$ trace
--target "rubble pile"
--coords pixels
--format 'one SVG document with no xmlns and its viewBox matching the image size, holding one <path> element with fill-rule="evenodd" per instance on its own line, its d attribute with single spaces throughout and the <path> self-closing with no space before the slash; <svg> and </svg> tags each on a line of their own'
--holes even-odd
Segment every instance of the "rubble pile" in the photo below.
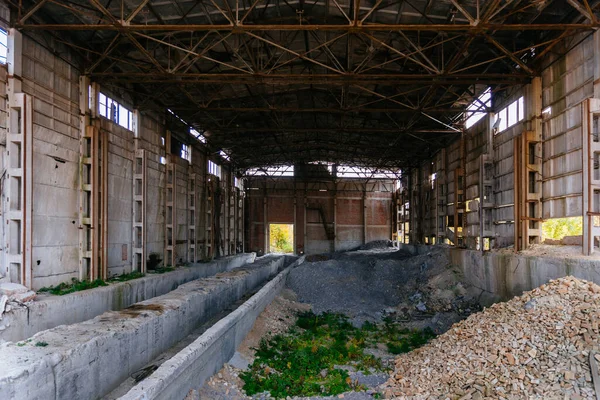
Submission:
<svg viewBox="0 0 600 400">
<path fill-rule="evenodd" d="M 456 324 L 448 331 L 427 345 L 397 358 L 395 371 L 384 387 L 386 398 L 439 399 L 471 399 L 492 398 L 519 399 L 596 398 L 590 365 L 600 362 L 600 356 L 596 353 L 600 348 L 600 286 L 571 277 L 567 277 L 550 282 L 505 303 L 499 303 Z"/>
</svg>

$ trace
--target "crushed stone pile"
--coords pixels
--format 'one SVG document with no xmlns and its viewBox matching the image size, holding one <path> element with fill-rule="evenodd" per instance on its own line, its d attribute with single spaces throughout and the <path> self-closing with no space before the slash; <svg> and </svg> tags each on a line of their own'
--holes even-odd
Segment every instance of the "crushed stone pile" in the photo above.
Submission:
<svg viewBox="0 0 600 400">
<path fill-rule="evenodd" d="M 329 259 L 308 261 L 292 270 L 286 283 L 298 296 L 298 301 L 311 304 L 316 314 L 329 311 L 347 315 L 355 326 L 360 326 L 366 321 L 378 323 L 389 317 L 395 322 L 406 324 L 406 328 L 416 329 L 431 328 L 437 333 L 445 332 L 451 325 L 472 313 L 480 310 L 479 302 L 482 290 L 471 287 L 465 283 L 460 268 L 451 264 L 447 252 L 442 246 L 434 247 L 427 253 L 415 256 L 403 251 L 387 247 L 387 241 L 384 247 L 377 247 L 378 243 L 368 246 L 371 250 L 346 252 L 332 255 Z"/>
<path fill-rule="evenodd" d="M 594 352 L 600 350 L 600 286 L 571 277 L 567 277 L 550 282 L 505 303 L 495 304 L 482 312 L 473 314 L 427 345 L 397 358 L 395 371 L 384 387 L 385 397 L 405 399 L 476 399 L 489 398 L 512 399 L 596 399 L 590 365 L 600 362 L 600 356 Z"/>
</svg>

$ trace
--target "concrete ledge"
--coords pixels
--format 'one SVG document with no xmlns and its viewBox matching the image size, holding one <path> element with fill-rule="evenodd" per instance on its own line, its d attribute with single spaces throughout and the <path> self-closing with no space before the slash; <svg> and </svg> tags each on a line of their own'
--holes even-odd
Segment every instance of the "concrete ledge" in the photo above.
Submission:
<svg viewBox="0 0 600 400">
<path fill-rule="evenodd" d="M 120 310 L 137 302 L 142 301 L 165 294 L 175 289 L 181 284 L 240 267 L 245 264 L 254 262 L 256 253 L 245 253 L 219 259 L 208 263 L 199 263 L 186 267 L 180 267 L 174 271 L 162 274 L 148 275 L 142 278 L 124 282 L 115 283 L 108 286 L 83 291 L 61 296 L 46 295 L 41 300 L 28 304 L 28 308 L 17 308 L 3 314 L 0 324 L 0 341 L 19 341 L 30 337 L 38 332 L 58 326 L 72 324 L 88 320 L 109 310 Z"/>
<path fill-rule="evenodd" d="M 190 390 L 201 387 L 204 381 L 221 369 L 225 362 L 229 361 L 239 345 L 251 329 L 257 317 L 281 290 L 284 286 L 288 275 L 291 269 L 305 261 L 302 256 L 268 283 L 258 292 L 237 309 L 214 325 L 195 341 L 159 367 L 154 373 L 134 387 L 119 400 L 137 400 L 168 399 L 180 400 L 186 397 Z"/>
<path fill-rule="evenodd" d="M 484 252 L 472 250 L 456 249 L 449 249 L 452 263 L 461 267 L 465 277 L 469 283 L 487 293 L 484 297 L 489 298 L 483 304 L 509 299 L 548 282 L 548 281 L 570 275 L 600 284 L 600 261 L 583 257 L 571 259 L 565 258 L 538 256 L 529 256 L 516 253 L 504 252 Z"/>
<path fill-rule="evenodd" d="M 248 266 L 184 284 L 165 295 L 141 302 L 120 311 L 109 311 L 91 320 L 68 326 L 61 326 L 38 333 L 24 347 L 10 342 L 0 345 L 0 359 L 2 363 L 0 370 L 0 399 L 28 400 L 89 399 L 98 398 L 110 392 L 134 372 L 146 365 L 160 354 L 184 338 L 200 324 L 205 322 L 279 271 L 284 265 L 284 257 L 265 257 Z M 35 346 L 37 342 L 48 344 L 44 347 Z"/>
<path fill-rule="evenodd" d="M 483 252 L 474 250 L 460 249 L 443 246 L 453 264 L 458 266 L 462 269 L 465 279 L 468 283 L 482 291 L 480 302 L 483 306 L 488 306 L 496 302 L 507 300 L 540 286 L 552 280 L 571 275 L 577 278 L 594 282 L 600 285 L 600 261 L 585 257 L 569 258 L 527 255 L 512 252 L 508 250 Z M 433 248 L 441 246 L 400 244 L 399 248 L 413 255 L 421 255 L 430 252 Z"/>
</svg>

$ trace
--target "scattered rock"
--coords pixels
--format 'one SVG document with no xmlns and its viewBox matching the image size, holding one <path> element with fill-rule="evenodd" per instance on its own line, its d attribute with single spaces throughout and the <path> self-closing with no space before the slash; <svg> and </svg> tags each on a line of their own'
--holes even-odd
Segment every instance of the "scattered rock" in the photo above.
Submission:
<svg viewBox="0 0 600 400">
<path fill-rule="evenodd" d="M 6 282 L 0 284 L 0 297 L 4 295 L 8 298 L 7 302 L 14 301 L 18 303 L 25 303 L 34 300 L 37 294 L 26 287 L 22 285 L 16 283 Z"/>
<path fill-rule="evenodd" d="M 550 282 L 505 303 L 499 303 L 456 324 L 448 331 L 428 344 L 412 352 L 399 356 L 396 360 L 395 372 L 385 386 L 385 396 L 402 399 L 415 398 L 445 398 L 454 399 L 497 398 L 514 399 L 595 398 L 588 357 L 591 352 L 600 350 L 600 343 L 597 339 L 600 332 L 600 296 L 597 292 L 598 285 L 571 277 L 567 277 Z"/>
</svg>

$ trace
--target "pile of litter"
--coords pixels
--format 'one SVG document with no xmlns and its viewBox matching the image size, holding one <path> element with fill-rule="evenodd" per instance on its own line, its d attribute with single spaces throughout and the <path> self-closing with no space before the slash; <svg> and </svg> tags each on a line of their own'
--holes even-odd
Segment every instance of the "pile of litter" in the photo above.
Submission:
<svg viewBox="0 0 600 400">
<path fill-rule="evenodd" d="M 432 398 L 465 399 L 495 398 L 518 399 L 596 398 L 591 369 L 596 367 L 600 357 L 595 351 L 600 350 L 599 332 L 600 314 L 600 286 L 571 277 L 567 277 L 550 282 L 505 303 L 499 303 L 453 326 L 450 330 L 427 345 L 397 358 L 395 371 L 384 388 L 386 397 L 426 399 Z"/>
</svg>

